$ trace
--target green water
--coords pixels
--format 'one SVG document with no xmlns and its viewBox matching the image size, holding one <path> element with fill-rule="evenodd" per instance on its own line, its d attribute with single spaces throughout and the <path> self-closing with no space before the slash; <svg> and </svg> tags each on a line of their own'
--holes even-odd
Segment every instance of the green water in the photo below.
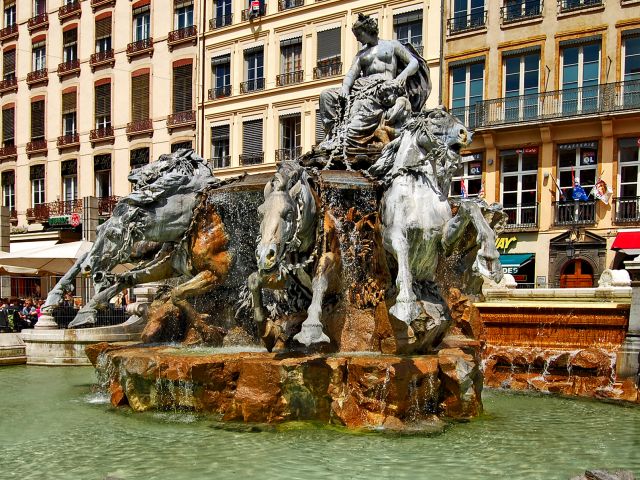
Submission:
<svg viewBox="0 0 640 480">
<path fill-rule="evenodd" d="M 0 479 L 78 480 L 103 479 L 109 475 L 122 480 L 183 479 L 405 479 L 568 479 L 589 467 L 626 468 L 640 475 L 640 408 L 546 397 L 533 397 L 492 391 L 484 393 L 485 415 L 476 421 L 452 426 L 443 434 L 432 437 L 401 437 L 382 434 L 353 434 L 338 429 L 302 428 L 284 431 L 241 432 L 220 430 L 213 420 L 182 413 L 134 414 L 126 410 L 111 408 L 102 396 L 92 393 L 93 370 L 89 368 L 18 367 L 0 367 Z"/>
</svg>

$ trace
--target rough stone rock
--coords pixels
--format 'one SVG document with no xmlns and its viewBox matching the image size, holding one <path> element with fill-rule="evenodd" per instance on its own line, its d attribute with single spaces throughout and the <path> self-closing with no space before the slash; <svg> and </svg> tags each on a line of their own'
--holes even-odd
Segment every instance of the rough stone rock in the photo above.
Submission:
<svg viewBox="0 0 640 480">
<path fill-rule="evenodd" d="M 597 370 L 598 374 L 603 374 L 611 370 L 611 358 L 607 353 L 600 349 L 594 347 L 582 350 L 581 350 L 575 355 L 571 361 L 572 368 L 574 367 L 591 370 Z"/>
<path fill-rule="evenodd" d="M 92 356 L 101 374 L 109 377 L 112 405 L 127 404 L 136 411 L 155 409 L 187 409 L 221 414 L 224 420 L 265 423 L 299 420 L 309 420 L 338 423 L 351 428 L 383 428 L 392 431 L 438 431 L 441 425 L 436 417 L 468 418 L 478 415 L 482 409 L 480 394 L 482 379 L 475 358 L 459 349 L 447 349 L 438 355 L 422 356 L 336 355 L 281 355 L 269 353 L 205 354 L 185 349 L 162 347 L 142 347 L 127 349 L 114 349 L 103 343 Z M 102 351 L 101 362 L 96 361 Z"/>
<path fill-rule="evenodd" d="M 592 470 L 587 470 L 584 475 L 580 475 L 572 478 L 571 480 L 635 480 L 635 476 L 632 472 L 624 470 L 611 471 L 605 470 L 598 470 L 594 469 Z"/>
<path fill-rule="evenodd" d="M 484 328 L 479 310 L 474 306 L 472 301 L 469 297 L 465 295 L 457 288 L 450 288 L 446 298 L 455 330 L 456 328 L 460 333 L 469 337 L 477 339 L 482 338 L 484 332 Z"/>
</svg>

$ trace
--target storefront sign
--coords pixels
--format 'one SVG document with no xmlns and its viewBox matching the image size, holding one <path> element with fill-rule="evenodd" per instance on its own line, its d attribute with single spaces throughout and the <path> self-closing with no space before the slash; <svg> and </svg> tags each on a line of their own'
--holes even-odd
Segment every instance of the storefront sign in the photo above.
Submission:
<svg viewBox="0 0 640 480">
<path fill-rule="evenodd" d="M 527 147 L 520 149 L 516 149 L 516 153 L 519 154 L 537 154 L 538 152 L 538 147 L 536 146 L 532 146 L 534 147 Z"/>
<path fill-rule="evenodd" d="M 69 215 L 55 216 L 49 217 L 48 221 L 50 226 L 55 227 L 59 227 L 68 226 L 75 227 L 79 226 L 81 222 L 81 218 L 78 213 L 74 213 Z"/>
<path fill-rule="evenodd" d="M 596 152 L 592 150 L 582 150 L 581 154 L 582 158 L 581 165 L 595 165 L 596 163 Z"/>
<path fill-rule="evenodd" d="M 581 142 L 577 143 L 563 144 L 558 145 L 558 149 L 561 150 L 575 150 L 579 148 L 582 149 L 582 148 L 597 149 L 598 147 L 598 142 Z"/>
<path fill-rule="evenodd" d="M 517 238 L 515 236 L 513 237 L 500 237 L 496 238 L 496 240 L 495 245 L 497 249 L 502 250 L 506 252 L 509 248 L 514 247 L 516 242 L 517 242 Z M 506 272 L 509 273 L 511 272 Z"/>
<path fill-rule="evenodd" d="M 469 164 L 469 175 L 481 175 L 482 173 L 482 166 L 481 162 L 473 162 Z"/>
</svg>

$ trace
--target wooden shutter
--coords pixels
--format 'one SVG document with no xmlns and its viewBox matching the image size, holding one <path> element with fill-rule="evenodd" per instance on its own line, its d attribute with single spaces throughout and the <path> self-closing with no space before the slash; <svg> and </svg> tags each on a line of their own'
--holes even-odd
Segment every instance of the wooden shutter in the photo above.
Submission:
<svg viewBox="0 0 640 480">
<path fill-rule="evenodd" d="M 34 165 L 30 166 L 30 180 L 43 179 L 45 178 L 45 171 L 44 164 L 37 164 L 39 165 Z"/>
<path fill-rule="evenodd" d="M 243 122 L 243 154 L 245 155 L 258 154 L 263 153 L 263 119 L 255 120 Z"/>
<path fill-rule="evenodd" d="M 64 32 L 63 33 L 63 46 L 67 47 L 73 45 L 77 43 L 77 28 L 73 28 L 75 29 L 68 30 Z"/>
<path fill-rule="evenodd" d="M 211 128 L 212 142 L 219 140 L 229 139 L 230 133 L 230 125 L 221 125 L 219 126 L 215 126 Z"/>
<path fill-rule="evenodd" d="M 103 154 L 101 155 L 96 155 L 94 158 L 94 172 L 107 171 L 111 170 L 111 154 Z"/>
<path fill-rule="evenodd" d="M 149 90 L 150 74 L 139 75 L 132 78 L 132 122 L 149 119 Z"/>
<path fill-rule="evenodd" d="M 317 37 L 317 59 L 322 60 L 334 57 L 339 57 L 341 54 L 341 28 L 337 27 L 329 30 L 318 32 Z"/>
<path fill-rule="evenodd" d="M 77 103 L 77 95 L 75 91 L 68 93 L 62 93 L 62 112 L 63 114 L 75 112 Z"/>
<path fill-rule="evenodd" d="M 398 25 L 402 25 L 414 22 L 422 21 L 422 10 L 417 10 L 405 13 L 394 15 L 393 20 L 393 24 L 394 26 Z"/>
<path fill-rule="evenodd" d="M 40 100 L 31 103 L 31 140 L 44 138 L 45 134 L 45 104 L 44 100 Z"/>
<path fill-rule="evenodd" d="M 95 21 L 95 36 L 96 40 L 110 37 L 112 32 L 112 17 L 110 16 Z"/>
<path fill-rule="evenodd" d="M 6 76 L 9 74 L 15 73 L 16 55 L 16 50 L 14 49 L 9 51 L 5 51 L 3 54 L 3 75 Z"/>
<path fill-rule="evenodd" d="M 14 185 L 15 181 L 15 174 L 13 170 L 8 170 L 10 171 L 3 171 L 1 177 L 1 181 L 2 185 Z"/>
<path fill-rule="evenodd" d="M 106 83 L 95 87 L 95 118 L 110 116 L 111 106 L 111 83 Z"/>
<path fill-rule="evenodd" d="M 317 146 L 319 144 L 324 140 L 325 134 L 324 127 L 319 108 L 316 112 L 315 136 L 315 140 Z"/>
<path fill-rule="evenodd" d="M 14 140 L 14 132 L 15 112 L 14 108 L 7 108 L 2 111 L 2 127 L 3 143 Z"/>
<path fill-rule="evenodd" d="M 77 160 L 75 159 L 65 161 L 61 162 L 61 176 L 65 177 L 66 176 L 70 176 L 77 175 Z"/>
<path fill-rule="evenodd" d="M 192 110 L 192 64 L 188 64 L 173 68 L 173 113 L 177 113 Z"/>
</svg>

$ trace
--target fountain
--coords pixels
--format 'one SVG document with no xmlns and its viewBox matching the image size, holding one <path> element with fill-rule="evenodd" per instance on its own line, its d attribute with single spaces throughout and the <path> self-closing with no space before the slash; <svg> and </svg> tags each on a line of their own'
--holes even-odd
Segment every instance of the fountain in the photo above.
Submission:
<svg viewBox="0 0 640 480">
<path fill-rule="evenodd" d="M 471 142 L 471 132 L 443 108 L 425 109 L 431 85 L 425 61 L 409 45 L 378 39 L 376 21 L 361 14 L 352 31 L 363 45 L 340 89 L 323 92 L 320 103 L 327 138 L 298 162 L 283 162 L 273 176 L 243 176 L 222 181 L 214 177 L 205 162 L 190 151 L 179 151 L 131 173 L 133 192 L 118 203 L 111 218 L 99 228 L 97 242 L 56 286 L 47 299 L 45 310 L 58 302 L 76 274 L 91 275 L 97 293 L 79 313 L 70 326 L 91 325 L 100 307 L 125 287 L 170 279 L 149 307 L 141 346 L 99 344 L 86 348 L 91 361 L 107 380 L 112 405 L 128 405 L 135 410 L 183 408 L 220 414 L 224 420 L 255 422 L 309 420 L 338 423 L 352 428 L 431 429 L 443 418 L 475 418 L 482 410 L 478 342 L 469 336 L 479 315 L 471 302 L 480 291 L 483 276 L 499 281 L 502 275 L 494 234 L 505 223 L 501 208 L 478 199 L 447 200 L 450 182 L 461 161 L 460 150 Z M 134 264 L 126 274 L 111 273 L 117 264 Z"/>
</svg>

